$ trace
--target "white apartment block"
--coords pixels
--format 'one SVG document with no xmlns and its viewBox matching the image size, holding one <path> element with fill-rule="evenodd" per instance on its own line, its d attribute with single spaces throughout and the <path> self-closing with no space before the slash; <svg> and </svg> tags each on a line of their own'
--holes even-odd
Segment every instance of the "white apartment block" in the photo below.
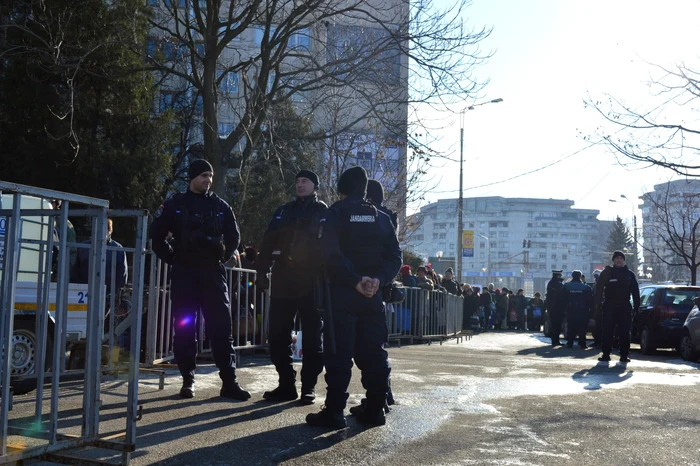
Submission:
<svg viewBox="0 0 700 466">
<path fill-rule="evenodd" d="M 690 270 L 684 266 L 670 266 L 662 261 L 677 263 L 683 262 L 678 253 L 681 249 L 688 255 L 692 255 L 693 248 L 697 248 L 700 240 L 700 228 L 697 224 L 700 218 L 700 179 L 683 179 L 655 185 L 653 190 L 641 196 L 643 202 L 640 206 L 642 213 L 642 239 L 643 273 L 647 279 L 658 282 L 667 280 L 685 283 L 690 280 Z M 676 248 L 669 247 L 669 242 L 677 244 Z M 700 261 L 700 257 L 696 257 L 695 262 Z"/>
<path fill-rule="evenodd" d="M 492 282 L 498 287 L 523 288 L 526 292 L 543 291 L 553 269 L 563 269 L 565 276 L 578 269 L 592 279 L 592 271 L 609 263 L 609 255 L 604 249 L 612 222 L 597 220 L 598 210 L 573 208 L 574 202 L 570 200 L 488 197 L 464 198 L 463 217 L 464 229 L 474 231 L 474 246 L 473 257 L 462 257 L 462 282 L 481 284 Z M 449 266 L 454 267 L 455 252 L 459 250 L 457 231 L 457 199 L 441 199 L 420 209 L 410 220 L 411 232 L 406 235 L 407 248 L 419 256 L 437 263 L 431 264 L 439 274 Z"/>
</svg>

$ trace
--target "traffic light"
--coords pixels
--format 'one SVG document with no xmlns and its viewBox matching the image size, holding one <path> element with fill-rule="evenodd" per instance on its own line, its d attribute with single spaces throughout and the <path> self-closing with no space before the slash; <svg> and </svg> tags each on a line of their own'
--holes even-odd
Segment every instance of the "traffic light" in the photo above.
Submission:
<svg viewBox="0 0 700 466">
<path fill-rule="evenodd" d="M 527 240 L 523 239 L 523 246 L 521 247 L 525 248 L 527 244 Z"/>
<path fill-rule="evenodd" d="M 527 248 L 531 248 L 531 240 L 527 240 Z"/>
</svg>

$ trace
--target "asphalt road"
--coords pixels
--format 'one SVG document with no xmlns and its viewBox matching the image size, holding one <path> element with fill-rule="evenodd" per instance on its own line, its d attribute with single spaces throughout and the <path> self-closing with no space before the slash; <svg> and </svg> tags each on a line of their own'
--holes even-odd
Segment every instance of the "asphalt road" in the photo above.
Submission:
<svg viewBox="0 0 700 466">
<path fill-rule="evenodd" d="M 439 344 L 393 347 L 389 350 L 392 366 L 392 385 L 397 401 L 383 428 L 365 428 L 349 417 L 349 429 L 331 432 L 305 425 L 305 414 L 321 409 L 322 397 L 315 406 L 305 407 L 294 402 L 273 404 L 262 401 L 262 392 L 276 386 L 276 373 L 264 356 L 243 356 L 239 380 L 254 396 L 249 402 L 229 402 L 217 397 L 220 382 L 213 366 L 200 367 L 195 400 L 177 399 L 180 382 L 175 370 L 169 370 L 165 391 L 158 390 L 156 377 L 144 375 L 139 389 L 144 418 L 138 423 L 138 450 L 133 454 L 131 465 L 195 465 L 208 466 L 239 465 L 487 465 L 625 465 L 700 464 L 700 365 L 682 361 L 677 353 L 663 350 L 649 357 L 632 350 L 632 363 L 598 363 L 596 350 L 551 348 L 540 334 L 492 331 L 458 344 L 454 340 Z M 117 411 L 126 389 L 123 381 L 105 381 L 105 404 L 101 413 L 105 432 L 124 423 Z M 350 404 L 358 403 L 362 394 L 358 371 L 353 374 Z M 74 403 L 79 401 L 79 387 L 75 387 Z M 22 410 L 21 397 L 17 397 L 16 410 Z M 70 392 L 62 393 L 70 401 Z"/>
</svg>

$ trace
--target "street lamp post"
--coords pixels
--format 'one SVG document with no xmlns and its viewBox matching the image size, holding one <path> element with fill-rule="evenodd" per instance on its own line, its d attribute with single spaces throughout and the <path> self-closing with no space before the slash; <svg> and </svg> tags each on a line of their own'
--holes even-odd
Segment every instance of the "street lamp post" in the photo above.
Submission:
<svg viewBox="0 0 700 466">
<path fill-rule="evenodd" d="M 464 109 L 460 113 L 460 158 L 459 181 L 458 216 L 456 251 L 457 256 L 456 267 L 457 280 L 460 284 L 462 281 L 462 258 L 463 254 L 462 247 L 463 215 L 463 163 L 464 159 L 463 155 L 464 137 L 464 121 L 465 113 L 470 110 L 474 110 L 478 106 L 493 103 L 499 103 L 503 101 L 502 97 L 472 105 Z"/>
<path fill-rule="evenodd" d="M 492 266 L 491 261 L 491 257 L 490 240 L 488 237 L 482 234 L 477 235 L 483 238 L 487 241 L 487 268 L 488 266 L 487 284 L 491 282 L 490 277 L 491 279 L 491 268 Z"/>
</svg>

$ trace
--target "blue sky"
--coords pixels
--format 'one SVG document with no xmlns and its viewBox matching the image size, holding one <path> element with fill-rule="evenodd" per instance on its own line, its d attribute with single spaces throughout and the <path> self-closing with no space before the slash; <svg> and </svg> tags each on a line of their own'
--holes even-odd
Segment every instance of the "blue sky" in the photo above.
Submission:
<svg viewBox="0 0 700 466">
<path fill-rule="evenodd" d="M 510 197 L 563 198 L 576 201 L 576 207 L 600 209 L 600 219 L 609 220 L 618 215 L 626 219 L 632 216 L 632 205 L 624 201 L 612 204 L 608 199 L 619 199 L 621 193 L 632 199 L 651 189 L 655 184 L 672 178 L 671 172 L 656 169 L 622 168 L 611 153 L 602 146 L 588 147 L 581 135 L 593 135 L 603 121 L 593 110 L 585 109 L 583 103 L 588 94 L 597 99 L 609 93 L 640 109 L 655 105 L 646 84 L 654 70 L 647 62 L 670 66 L 679 61 L 700 66 L 700 58 L 695 48 L 700 42 L 700 2 L 695 0 L 642 1 L 564 0 L 474 0 L 464 13 L 465 24 L 469 27 L 493 26 L 493 33 L 481 45 L 483 50 L 494 50 L 494 57 L 475 71 L 477 77 L 491 80 L 483 92 L 473 100 L 451 107 L 455 113 L 472 103 L 498 98 L 505 99 L 502 103 L 481 106 L 465 114 L 464 197 L 488 195 Z M 453 113 L 430 114 L 440 129 L 429 130 L 427 138 L 435 148 L 449 155 L 455 162 L 443 162 L 431 174 L 438 186 L 428 194 L 427 201 L 458 197 L 459 117 Z M 557 162 L 553 166 L 508 182 L 502 180 Z M 476 189 L 472 187 L 495 182 L 499 184 Z M 437 5 L 447 5 L 446 0 L 436 0 Z"/>
</svg>

